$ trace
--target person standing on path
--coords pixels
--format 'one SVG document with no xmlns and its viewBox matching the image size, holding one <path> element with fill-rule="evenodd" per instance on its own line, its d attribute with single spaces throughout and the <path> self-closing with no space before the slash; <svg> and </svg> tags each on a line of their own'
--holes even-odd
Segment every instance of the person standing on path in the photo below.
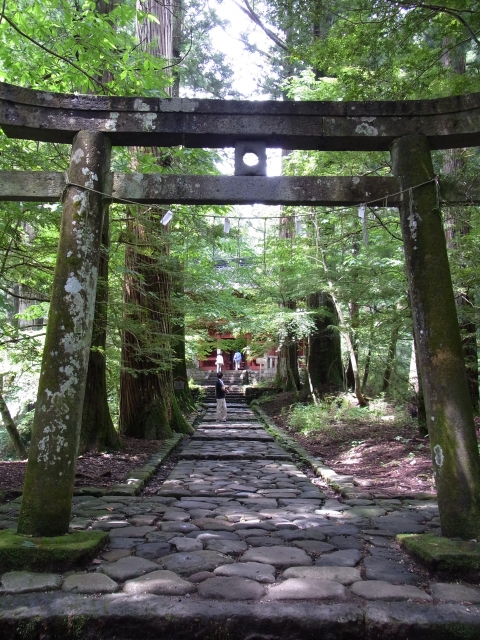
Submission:
<svg viewBox="0 0 480 640">
<path fill-rule="evenodd" d="M 217 370 L 217 374 L 221 372 L 224 364 L 224 359 L 223 357 L 220 349 L 218 349 L 217 352 L 216 360 L 215 362 Z"/>
<path fill-rule="evenodd" d="M 241 353 L 238 351 L 236 351 L 234 355 L 235 370 L 240 370 L 241 367 L 242 357 Z"/>
<path fill-rule="evenodd" d="M 220 371 L 217 375 L 217 380 L 216 384 L 215 393 L 217 403 L 216 420 L 218 422 L 225 422 L 227 418 L 226 394 L 228 393 L 228 389 L 225 386 L 222 379 L 224 374 Z"/>
</svg>

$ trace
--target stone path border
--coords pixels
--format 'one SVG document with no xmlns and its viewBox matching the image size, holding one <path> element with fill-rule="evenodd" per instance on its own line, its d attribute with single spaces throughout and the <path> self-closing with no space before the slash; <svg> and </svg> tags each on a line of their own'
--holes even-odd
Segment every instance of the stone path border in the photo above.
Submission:
<svg viewBox="0 0 480 640">
<path fill-rule="evenodd" d="M 184 434 L 176 433 L 170 438 L 165 440 L 160 448 L 145 464 L 130 471 L 124 483 L 118 483 L 110 487 L 97 487 L 93 486 L 79 487 L 74 490 L 73 496 L 93 496 L 98 497 L 107 495 L 130 496 L 138 495 L 145 485 L 152 477 L 161 465 L 182 441 Z M 2 505 L 7 493 L 15 493 L 17 501 L 21 500 L 22 490 L 18 489 L 11 492 L 0 492 L 0 505 Z M 197 421 L 201 419 L 205 412 L 203 409 L 200 413 L 193 414 L 187 420 L 192 427 Z"/>
<path fill-rule="evenodd" d="M 55 593 L 3 597 L 0 615 L 0 637 L 10 640 L 33 640 L 37 638 L 115 638 L 119 640 L 130 640 L 134 638 L 154 638 L 210 640 L 302 640 L 313 638 L 333 638 L 342 640 L 477 640 L 480 632 L 480 620 L 476 608 L 446 604 L 440 607 L 404 602 L 377 603 L 360 605 L 346 603 L 341 604 L 285 603 L 267 602 L 259 604 L 236 602 L 223 603 L 213 601 L 193 602 L 184 597 L 172 598 L 147 594 L 133 597 L 123 594 L 104 595 L 101 599 Z"/>
<path fill-rule="evenodd" d="M 301 461 L 310 467 L 316 475 L 320 477 L 328 483 L 331 487 L 342 495 L 345 499 L 354 499 L 367 494 L 373 498 L 380 497 L 385 497 L 384 493 L 377 495 L 373 492 L 359 486 L 355 481 L 354 476 L 337 474 L 335 470 L 325 465 L 323 459 L 312 455 L 284 430 L 276 425 L 272 419 L 257 404 L 252 403 L 251 408 L 258 416 L 264 425 L 266 430 L 278 440 L 287 450 L 291 451 L 299 457 Z M 418 493 L 406 494 L 402 496 L 406 499 L 436 500 L 436 496 L 422 492 Z"/>
<path fill-rule="evenodd" d="M 79 488 L 74 491 L 74 496 L 85 495 L 92 495 L 131 496 L 138 495 L 147 482 L 150 480 L 160 466 L 165 460 L 180 443 L 185 436 L 180 433 L 174 433 L 172 437 L 166 440 L 157 452 L 149 459 L 147 463 L 130 471 L 124 483 L 119 483 L 107 489 L 92 487 Z M 200 411 L 202 412 L 192 414 L 186 421 L 193 427 L 203 417 L 205 410 Z"/>
</svg>

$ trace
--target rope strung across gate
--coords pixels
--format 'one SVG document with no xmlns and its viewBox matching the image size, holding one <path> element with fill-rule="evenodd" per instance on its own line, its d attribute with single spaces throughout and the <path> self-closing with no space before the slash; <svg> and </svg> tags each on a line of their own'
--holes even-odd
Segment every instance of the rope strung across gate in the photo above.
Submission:
<svg viewBox="0 0 480 640">
<path fill-rule="evenodd" d="M 385 210 L 389 199 L 409 192 L 409 201 L 410 207 L 412 202 L 412 191 L 434 182 L 436 191 L 436 200 L 437 208 L 440 208 L 440 189 L 438 176 L 434 176 L 433 178 L 408 188 L 384 196 L 383 200 Z M 70 186 L 103 196 L 107 199 L 112 199 L 112 194 L 97 190 L 67 180 L 60 196 L 60 201 L 62 204 L 66 190 Z M 286 215 L 270 216 L 234 216 L 228 215 L 229 221 L 234 220 L 272 220 L 277 219 L 281 220 Z M 139 202 L 123 198 L 116 198 L 117 203 L 133 205 L 137 207 L 141 206 L 145 207 L 145 212 L 161 206 L 160 204 L 148 205 L 143 205 Z M 193 218 L 211 218 L 215 221 L 216 219 L 225 220 L 225 215 L 200 214 L 195 212 L 183 212 L 183 215 L 189 216 Z M 333 207 L 337 212 L 349 211 L 357 205 L 338 207 L 332 205 L 315 205 Z M 372 200 L 363 202 L 360 206 L 369 206 L 373 205 L 378 206 L 379 198 Z M 297 219 L 311 216 L 310 212 L 296 214 Z"/>
</svg>

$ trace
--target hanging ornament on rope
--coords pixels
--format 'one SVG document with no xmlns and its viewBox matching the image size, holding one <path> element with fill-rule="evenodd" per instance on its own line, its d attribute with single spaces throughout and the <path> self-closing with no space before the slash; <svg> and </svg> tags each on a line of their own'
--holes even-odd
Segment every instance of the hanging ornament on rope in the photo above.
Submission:
<svg viewBox="0 0 480 640">
<path fill-rule="evenodd" d="M 296 216 L 295 221 L 296 229 L 296 233 L 297 235 L 301 235 L 302 233 L 302 225 L 301 218 L 298 216 Z"/>
<path fill-rule="evenodd" d="M 165 226 L 172 220 L 173 214 L 171 210 L 168 210 L 162 218 L 161 220 L 161 224 Z"/>
<path fill-rule="evenodd" d="M 224 221 L 224 232 L 225 234 L 229 234 L 230 230 L 230 218 L 228 217 L 226 217 Z"/>
<path fill-rule="evenodd" d="M 363 203 L 359 206 L 358 212 L 358 216 L 360 219 L 362 223 L 363 237 L 363 241 L 365 246 L 368 246 L 368 233 L 367 220 L 366 205 L 367 204 Z"/>
<path fill-rule="evenodd" d="M 266 268 L 266 246 L 267 226 L 267 220 L 265 217 L 264 221 L 263 240 L 263 259 L 264 271 Z"/>
</svg>

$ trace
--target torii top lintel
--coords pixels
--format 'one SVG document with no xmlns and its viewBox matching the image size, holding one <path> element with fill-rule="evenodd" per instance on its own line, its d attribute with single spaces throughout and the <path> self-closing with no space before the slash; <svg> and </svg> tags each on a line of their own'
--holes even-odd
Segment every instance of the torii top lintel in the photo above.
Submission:
<svg viewBox="0 0 480 640">
<path fill-rule="evenodd" d="M 229 147 L 242 140 L 263 140 L 267 146 L 288 149 L 386 151 L 395 138 L 416 134 L 427 136 L 432 149 L 480 146 L 480 93 L 429 100 L 353 102 L 289 101 L 250 101 L 113 97 L 53 93 L 28 89 L 0 83 L 0 125 L 8 137 L 60 143 L 71 143 L 75 134 L 81 130 L 102 131 L 110 137 L 113 145 L 173 146 L 178 145 L 201 148 Z"/>
</svg>

